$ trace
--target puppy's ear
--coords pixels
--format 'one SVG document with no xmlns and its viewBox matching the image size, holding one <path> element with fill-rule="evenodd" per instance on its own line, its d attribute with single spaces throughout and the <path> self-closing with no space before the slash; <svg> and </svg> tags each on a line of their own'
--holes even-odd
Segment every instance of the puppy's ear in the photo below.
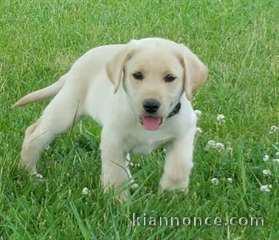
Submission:
<svg viewBox="0 0 279 240">
<path fill-rule="evenodd" d="M 179 51 L 182 56 L 181 59 L 182 64 L 184 68 L 184 90 L 186 95 L 189 100 L 191 100 L 193 95 L 198 88 L 207 80 L 208 74 L 208 69 L 206 65 L 193 53 L 185 46 L 182 44 L 180 44 L 180 49 Z"/>
<path fill-rule="evenodd" d="M 114 93 L 116 93 L 120 85 L 121 81 L 124 76 L 124 67 L 127 61 L 131 58 L 133 50 L 132 49 L 131 44 L 127 43 L 129 44 L 123 46 L 123 48 L 119 50 L 119 51 L 108 63 L 106 67 L 106 71 L 109 78 L 113 85 L 114 89 Z"/>
</svg>

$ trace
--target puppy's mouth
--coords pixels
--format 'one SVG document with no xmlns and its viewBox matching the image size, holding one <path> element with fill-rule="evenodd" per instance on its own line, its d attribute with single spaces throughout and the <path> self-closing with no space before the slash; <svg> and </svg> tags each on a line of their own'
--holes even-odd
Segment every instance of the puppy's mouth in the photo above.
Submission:
<svg viewBox="0 0 279 240">
<path fill-rule="evenodd" d="M 162 117 L 158 116 L 154 116 L 144 115 L 140 117 L 140 121 L 144 129 L 150 131 L 154 131 L 158 130 L 163 121 Z"/>
</svg>

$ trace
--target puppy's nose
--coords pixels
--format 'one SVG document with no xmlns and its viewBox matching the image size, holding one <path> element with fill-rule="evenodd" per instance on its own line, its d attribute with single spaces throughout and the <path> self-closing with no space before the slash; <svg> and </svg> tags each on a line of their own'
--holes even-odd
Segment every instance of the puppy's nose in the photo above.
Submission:
<svg viewBox="0 0 279 240">
<path fill-rule="evenodd" d="M 160 106 L 161 105 L 159 101 L 155 99 L 146 99 L 145 101 L 144 99 L 143 106 L 144 110 L 148 113 L 156 113 L 158 110 Z"/>
</svg>

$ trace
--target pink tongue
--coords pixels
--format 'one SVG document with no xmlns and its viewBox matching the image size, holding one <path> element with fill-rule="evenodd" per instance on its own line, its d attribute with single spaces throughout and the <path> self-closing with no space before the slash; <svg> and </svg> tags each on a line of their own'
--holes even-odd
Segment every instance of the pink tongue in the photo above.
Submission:
<svg viewBox="0 0 279 240">
<path fill-rule="evenodd" d="M 143 116 L 143 125 L 146 130 L 154 131 L 158 129 L 160 125 L 161 121 L 161 118 L 159 117 L 149 117 L 145 116 L 144 118 Z"/>
</svg>

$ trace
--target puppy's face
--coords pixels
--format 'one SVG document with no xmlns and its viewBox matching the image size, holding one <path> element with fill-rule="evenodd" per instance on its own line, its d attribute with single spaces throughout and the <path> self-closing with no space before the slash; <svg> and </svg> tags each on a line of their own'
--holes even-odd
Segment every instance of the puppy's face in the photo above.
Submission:
<svg viewBox="0 0 279 240">
<path fill-rule="evenodd" d="M 147 130 L 157 130 L 164 122 L 179 100 L 183 91 L 184 70 L 180 60 L 174 53 L 166 49 L 158 49 L 147 48 L 134 52 L 126 63 L 124 69 L 124 74 L 123 83 L 124 89 L 129 97 L 129 101 L 137 117 L 140 124 Z"/>
<path fill-rule="evenodd" d="M 121 85 L 128 96 L 130 105 L 134 111 L 139 122 L 147 130 L 155 130 L 159 129 L 180 99 L 182 92 L 185 92 L 187 98 L 190 100 L 192 95 L 207 79 L 207 67 L 200 61 L 198 57 L 194 54 L 185 46 L 168 40 L 157 38 L 149 38 L 140 40 L 132 40 L 117 53 L 107 65 L 106 69 L 108 77 L 113 85 L 115 94 Z"/>
</svg>

